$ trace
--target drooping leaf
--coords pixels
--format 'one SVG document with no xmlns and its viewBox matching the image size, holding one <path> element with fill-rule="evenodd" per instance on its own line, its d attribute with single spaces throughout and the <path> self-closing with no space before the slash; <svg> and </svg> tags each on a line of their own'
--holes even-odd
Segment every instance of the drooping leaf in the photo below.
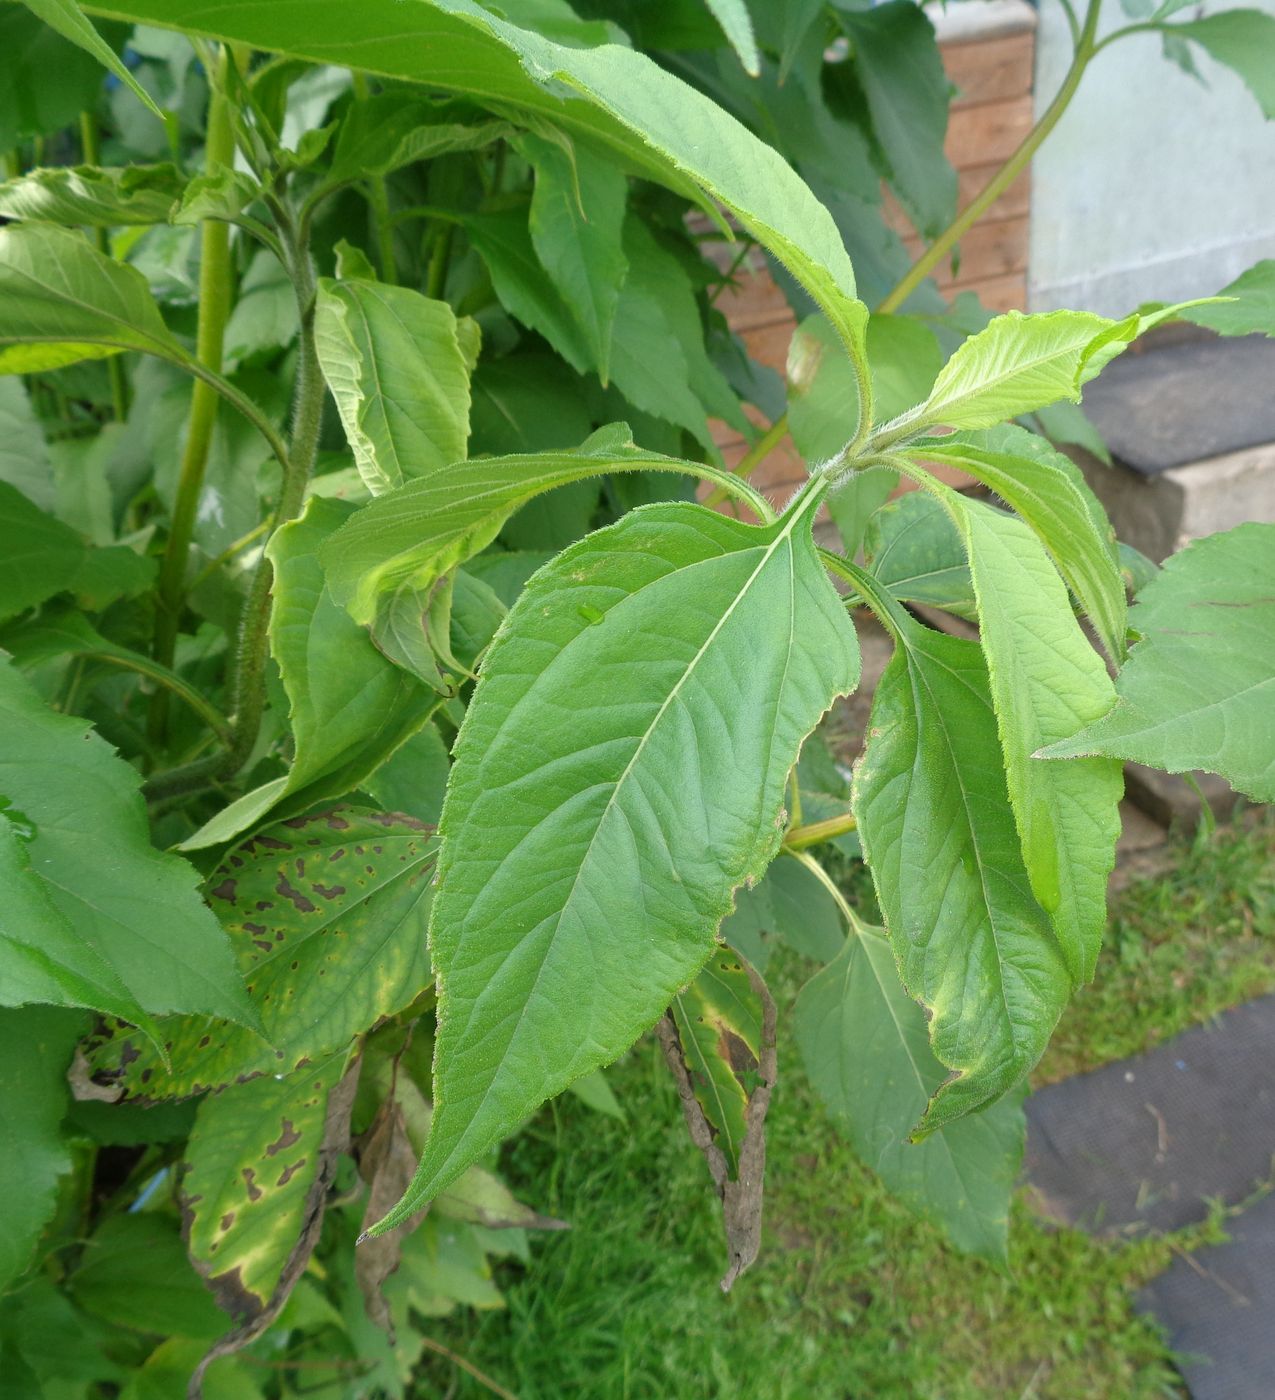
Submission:
<svg viewBox="0 0 1275 1400">
<path fill-rule="evenodd" d="M 362 477 L 375 496 L 426 473 L 464 459 L 469 430 L 469 371 L 458 340 L 456 316 L 446 302 L 430 299 L 411 289 L 362 280 L 320 281 L 315 318 L 315 341 L 323 373 L 332 391 Z"/>
<path fill-rule="evenodd" d="M 346 1055 L 342 1052 L 280 1078 L 269 1075 L 229 1086 L 201 1100 L 185 1154 L 182 1199 L 186 1222 L 186 1241 L 191 1260 L 222 1308 L 238 1320 L 259 1316 L 270 1302 L 290 1256 L 305 1228 L 311 1188 L 318 1174 L 329 1096 L 345 1069 Z"/>
<path fill-rule="evenodd" d="M 918 1130 L 926 1133 L 994 1101 L 1019 1082 L 1039 1058 L 1071 991 L 1071 979 L 1049 917 L 1033 897 L 1010 804 L 984 654 L 976 644 L 924 629 L 896 606 L 877 600 L 896 632 L 898 646 L 876 689 L 864 755 L 856 769 L 852 803 L 904 987 L 930 1014 L 930 1041 L 937 1059 L 956 1075 L 936 1090 Z"/>
<path fill-rule="evenodd" d="M 185 1012 L 227 1016 L 248 1027 L 258 1024 L 220 926 L 196 893 L 196 872 L 182 859 L 157 851 L 150 843 L 139 775 L 104 743 L 83 720 L 51 711 L 10 663 L 0 665 L 0 790 L 33 827 L 26 849 L 50 899 L 75 932 L 113 968 L 137 1004 L 150 1013 Z"/>
<path fill-rule="evenodd" d="M 82 11 L 76 0 L 23 0 L 27 7 L 54 30 L 92 55 L 101 63 L 122 83 L 129 88 L 143 105 L 162 122 L 164 115 L 151 96 L 141 85 L 114 51 L 104 41 Z"/>
<path fill-rule="evenodd" d="M 0 184 L 0 215 L 13 219 L 110 228 L 125 225 L 143 225 L 164 222 L 185 188 L 186 180 L 174 164 L 159 164 L 108 168 L 88 166 L 39 168 Z"/>
<path fill-rule="evenodd" d="M 163 1027 L 173 1069 L 166 1073 L 157 1053 L 126 1028 L 115 1027 L 88 1055 L 98 1079 L 120 1085 L 130 1097 L 182 1096 L 264 1075 L 285 1074 L 345 1047 L 358 1032 L 409 1004 L 429 981 L 429 959 L 424 937 L 436 845 L 429 829 L 409 818 L 350 807 L 274 825 L 230 852 L 208 881 L 209 898 L 224 926 L 265 1031 L 264 1041 L 226 1023 L 186 1017 Z"/>
<path fill-rule="evenodd" d="M 947 1075 L 929 1046 L 925 1013 L 905 994 L 885 933 L 862 925 L 851 934 L 839 956 L 803 986 L 792 1011 L 793 1033 L 811 1084 L 860 1157 L 905 1204 L 938 1227 L 959 1248 L 1003 1263 L 1006 1259 L 1009 1208 L 1022 1156 L 1025 1124 L 1020 1104 L 1011 1097 L 943 1128 L 916 1144 L 907 1142 L 908 1134 Z"/>
<path fill-rule="evenodd" d="M 935 497 L 923 491 L 911 491 L 880 509 L 868 523 L 864 545 L 866 564 L 872 574 L 897 600 L 936 607 L 968 620 L 976 619 L 977 607 L 964 544 L 949 516 Z"/>
<path fill-rule="evenodd" d="M 760 72 L 760 61 L 751 18 L 745 0 L 705 0 L 744 69 L 750 75 L 755 77 Z"/>
<path fill-rule="evenodd" d="M 944 154 L 948 106 L 948 84 L 932 26 L 924 11 L 910 0 L 888 0 L 872 9 L 838 6 L 838 18 L 851 40 L 856 71 L 863 89 L 876 138 L 888 164 L 890 182 L 921 233 L 932 239 L 950 222 L 956 211 L 957 175 Z"/>
<path fill-rule="evenodd" d="M 1275 119 L 1275 17 L 1258 9 L 1235 8 L 1174 24 L 1165 32 L 1178 40 L 1185 38 L 1200 46 L 1216 61 L 1233 70 L 1247 86 L 1267 119 Z"/>
<path fill-rule="evenodd" d="M 714 952 L 693 982 L 674 997 L 671 1009 L 691 1084 L 733 1178 L 739 1176 L 739 1152 L 746 1132 L 746 1111 L 758 1069 L 761 1047 L 762 1007 L 740 958 L 727 947 Z"/>
<path fill-rule="evenodd" d="M 707 958 L 735 886 L 760 874 L 778 846 L 784 783 L 803 739 L 834 698 L 858 682 L 857 636 L 814 554 L 809 521 L 819 494 L 811 492 L 772 526 L 749 527 L 688 504 L 644 507 L 569 549 L 534 578 L 488 655 L 459 740 L 443 819 L 444 845 L 432 946 L 443 989 L 433 1131 L 411 1191 L 385 1222 L 387 1229 L 435 1194 L 542 1100 L 616 1056 L 650 1025 Z"/>
<path fill-rule="evenodd" d="M 268 549 L 275 571 L 270 629 L 271 647 L 289 698 L 295 754 L 287 775 L 247 794 L 217 814 L 182 845 L 188 850 L 223 843 L 260 822 L 264 815 L 288 800 L 294 808 L 349 793 L 427 721 L 437 698 L 405 671 L 391 663 L 329 594 L 319 560 L 319 548 L 351 513 L 347 504 L 315 497 L 308 502 L 302 516 L 274 533 Z"/>
<path fill-rule="evenodd" d="M 146 352 L 183 365 L 190 361 L 187 353 L 167 329 L 141 272 L 106 256 L 79 233 L 45 224 L 13 224 L 0 227 L 0 374 L 31 373 L 130 350 Z"/>
<path fill-rule="evenodd" d="M 584 146 L 569 150 L 542 137 L 524 136 L 519 144 L 534 166 L 535 180 L 529 223 L 531 240 L 540 261 L 573 314 L 604 384 L 609 372 L 612 329 L 628 265 L 622 242 L 628 183 L 621 169 Z"/>
<path fill-rule="evenodd" d="M 1261 333 L 1275 338 L 1275 259 L 1265 259 L 1248 269 L 1219 292 L 1217 301 L 1190 308 L 1183 313 L 1185 319 L 1227 336 Z"/>
<path fill-rule="evenodd" d="M 1051 759 L 1100 754 L 1139 762 L 1175 773 L 1199 768 L 1222 775 L 1239 790 L 1260 801 L 1275 801 L 1275 549 L 1275 525 L 1248 523 L 1197 541 L 1166 561 L 1162 571 L 1139 592 L 1130 620 L 1140 637 L 1117 680 L 1118 704 L 1105 716 L 1078 734 L 1041 751 Z"/>
<path fill-rule="evenodd" d="M 58 1179 L 72 1167 L 71 1153 L 58 1131 L 68 1098 L 65 1076 L 76 1040 L 83 1031 L 84 1016 L 50 1007 L 30 1007 L 19 1010 L 0 1009 L 0 1058 L 5 1068 L 0 1092 L 0 1187 L 6 1207 L 0 1213 L 0 1289 L 4 1289 L 29 1266 L 42 1230 L 55 1211 Z"/>
<path fill-rule="evenodd" d="M 566 47 L 503 20 L 471 0 L 430 0 L 414 9 L 411 29 L 405 33 L 401 0 L 365 0 L 355 11 L 339 0 L 315 0 L 301 13 L 266 0 L 248 0 L 230 10 L 210 0 L 112 0 L 111 13 L 137 22 L 175 28 L 331 64 L 351 64 L 372 73 L 428 84 L 432 90 L 467 95 L 534 123 L 547 120 L 597 148 L 615 152 L 635 173 L 719 202 L 790 268 L 850 342 L 860 335 L 866 311 L 856 299 L 853 271 L 833 221 L 784 159 L 708 99 L 638 52 L 613 44 L 587 48 Z"/>
</svg>

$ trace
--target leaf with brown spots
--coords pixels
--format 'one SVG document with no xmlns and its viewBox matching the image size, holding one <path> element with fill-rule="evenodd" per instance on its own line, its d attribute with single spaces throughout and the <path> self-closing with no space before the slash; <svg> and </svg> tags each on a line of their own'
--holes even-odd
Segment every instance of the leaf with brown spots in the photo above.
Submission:
<svg viewBox="0 0 1275 1400">
<path fill-rule="evenodd" d="M 209 903 L 223 924 L 265 1030 L 266 1042 L 227 1022 L 189 1017 L 171 1018 L 160 1025 L 173 1068 L 166 1072 L 155 1048 L 119 1021 L 85 1050 L 94 1081 L 119 1087 L 131 1098 L 180 1097 L 269 1074 L 286 1074 L 344 1048 L 361 1030 L 409 1005 L 431 979 L 426 932 L 436 845 L 432 829 L 401 815 L 348 807 L 272 826 L 231 851 L 207 881 Z"/>
<path fill-rule="evenodd" d="M 303 1227 L 309 1192 L 316 1179 L 330 1093 L 341 1077 L 347 1059 L 344 1050 L 321 1063 L 278 1080 L 269 1075 L 209 1096 L 201 1102 L 187 1147 L 182 1199 L 189 1255 L 223 1309 L 242 1323 L 262 1312 L 269 1303 Z"/>
</svg>

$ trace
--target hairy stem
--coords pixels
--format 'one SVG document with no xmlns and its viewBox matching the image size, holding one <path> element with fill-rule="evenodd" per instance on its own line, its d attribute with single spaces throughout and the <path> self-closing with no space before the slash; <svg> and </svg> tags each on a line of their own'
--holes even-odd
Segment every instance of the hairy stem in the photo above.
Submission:
<svg viewBox="0 0 1275 1400">
<path fill-rule="evenodd" d="M 110 388 L 114 421 L 121 422 L 126 419 L 129 407 L 130 391 L 121 356 L 109 356 L 106 361 L 106 365 Z M 100 149 L 98 125 L 95 113 L 87 109 L 80 114 L 81 151 L 84 164 L 91 166 L 100 166 Z M 107 230 L 100 227 L 94 230 L 95 245 L 104 256 L 110 256 L 109 235 Z"/>
<path fill-rule="evenodd" d="M 184 601 L 187 562 L 217 414 L 219 393 L 202 377 L 194 385 L 169 535 L 159 573 L 153 647 L 154 660 L 167 667 L 172 664 Z M 232 273 L 229 250 L 229 225 L 209 218 L 201 227 L 199 306 L 195 358 L 198 365 L 218 376 L 222 365 L 224 331 L 230 313 Z M 218 166 L 230 166 L 234 157 L 234 141 L 230 109 L 226 94 L 229 51 L 221 47 L 212 84 L 207 127 L 205 169 L 210 173 Z M 161 741 L 167 726 L 169 696 L 158 690 L 152 698 L 147 727 L 152 740 Z"/>
</svg>

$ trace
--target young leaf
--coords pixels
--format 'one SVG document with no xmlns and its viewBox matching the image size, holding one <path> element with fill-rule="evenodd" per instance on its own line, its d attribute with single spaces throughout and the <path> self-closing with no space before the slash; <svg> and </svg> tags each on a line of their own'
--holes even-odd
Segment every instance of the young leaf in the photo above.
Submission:
<svg viewBox="0 0 1275 1400">
<path fill-rule="evenodd" d="M 1216 61 L 1232 69 L 1247 85 L 1266 118 L 1275 120 L 1275 16 L 1250 8 L 1236 8 L 1179 23 L 1166 28 L 1165 33 L 1179 39 L 1185 37 L 1202 48 Z"/>
<path fill-rule="evenodd" d="M 185 1154 L 185 1171 L 181 1184 L 187 1246 L 191 1260 L 222 1308 L 241 1322 L 261 1315 L 270 1302 L 292 1252 L 302 1234 L 313 1205 L 309 1198 L 319 1170 L 329 1096 L 342 1076 L 347 1058 L 345 1051 L 281 1078 L 269 1075 L 230 1086 L 201 1100 Z"/>
<path fill-rule="evenodd" d="M 319 286 L 315 318 L 315 341 L 323 373 L 334 396 L 361 475 L 374 496 L 379 495 L 425 473 L 464 459 L 469 431 L 469 370 L 458 340 L 456 316 L 445 302 L 430 299 L 411 289 L 361 280 L 337 281 L 322 279 Z"/>
<path fill-rule="evenodd" d="M 0 184 L 0 214 L 11 219 L 108 228 L 129 225 L 144 225 L 165 222 L 186 186 L 186 179 L 172 163 L 152 165 L 135 165 L 117 169 L 88 166 L 41 168 Z"/>
<path fill-rule="evenodd" d="M 76 1041 L 84 1028 L 84 1017 L 59 1009 L 32 1007 L 20 1010 L 0 1009 L 0 1060 L 4 1065 L 4 1085 L 0 1092 L 0 1187 L 6 1207 L 0 1213 L 0 1289 L 4 1289 L 29 1266 L 41 1232 L 56 1208 L 58 1179 L 72 1168 L 71 1152 L 58 1131 L 67 1104 L 66 1073 Z"/>
<path fill-rule="evenodd" d="M 803 986 L 792 1012 L 793 1033 L 811 1084 L 859 1156 L 907 1206 L 942 1230 L 957 1248 L 1006 1263 L 1009 1207 L 1023 1152 L 1025 1125 L 1021 1104 L 1009 1098 L 939 1130 L 919 1143 L 908 1143 L 907 1134 L 947 1075 L 929 1047 L 925 1014 L 904 992 L 888 941 L 881 930 L 860 926 L 850 935 L 838 957 Z"/>
<path fill-rule="evenodd" d="M 23 0 L 27 7 L 54 30 L 95 57 L 122 83 L 130 89 L 142 104 L 162 122 L 166 119 L 163 113 L 118 56 L 103 40 L 74 0 Z"/>
<path fill-rule="evenodd" d="M 1272 736 L 1272 701 L 1275 696 L 1275 525 L 1250 523 L 1195 542 L 1166 562 L 1162 571 L 1139 592 L 1131 620 L 1140 637 L 1116 683 L 1119 700 L 1111 712 L 1078 734 L 1041 750 L 1041 757 L 1060 758 L 1097 754 L 1139 762 L 1175 773 L 1199 768 L 1217 773 L 1257 801 L 1275 802 L 1275 740 Z"/>
<path fill-rule="evenodd" d="M 611 162 L 585 147 L 569 149 L 541 137 L 526 135 L 520 141 L 521 150 L 532 162 L 536 176 L 528 226 L 534 250 L 575 318 L 603 384 L 608 380 L 612 329 L 628 265 L 622 244 L 627 188 L 625 174 Z"/>
<path fill-rule="evenodd" d="M 114 261 L 93 247 L 81 234 L 49 225 L 17 224 L 0 227 L 0 374 L 32 373 L 128 350 L 142 351 L 186 366 L 190 357 L 167 329 L 143 276 L 137 269 Z"/>
<path fill-rule="evenodd" d="M 196 893 L 196 872 L 183 860 L 156 850 L 150 843 L 139 775 L 104 743 L 83 720 L 51 711 L 8 662 L 0 665 L 0 790 L 34 828 L 27 847 L 32 867 L 45 883 L 49 898 L 79 936 L 113 968 L 138 1005 L 150 1013 L 183 1012 L 226 1016 L 248 1027 L 258 1024 L 220 926 Z"/>
<path fill-rule="evenodd" d="M 933 239 L 951 220 L 956 213 L 957 176 L 943 152 L 948 112 L 949 87 L 930 20 L 914 0 L 890 0 L 869 10 L 839 5 L 838 17 L 852 43 L 855 66 L 866 99 L 874 133 L 888 164 L 891 184 L 922 234 Z"/>
<path fill-rule="evenodd" d="M 157 1053 L 126 1028 L 116 1028 L 89 1052 L 90 1063 L 100 1081 L 119 1084 L 131 1098 L 179 1097 L 266 1075 L 286 1075 L 345 1047 L 357 1033 L 408 1005 L 428 983 L 430 972 L 424 936 L 436 847 L 431 830 L 409 818 L 349 807 L 274 825 L 232 851 L 208 879 L 209 897 L 225 929 L 265 1031 L 265 1041 L 225 1023 L 190 1017 L 164 1025 L 172 1069 L 166 1072 Z"/>
<path fill-rule="evenodd" d="M 533 579 L 488 655 L 458 742 L 444 815 L 438 913 L 430 935 L 442 992 L 433 1131 L 411 1191 L 380 1228 L 390 1228 L 435 1194 L 546 1097 L 623 1052 L 705 962 L 736 885 L 761 874 L 782 837 L 782 790 L 803 739 L 835 696 L 850 691 L 858 679 L 857 637 L 813 550 L 809 522 L 820 496 L 811 491 L 772 526 L 750 527 L 689 504 L 643 507 L 567 550 Z"/>
<path fill-rule="evenodd" d="M 876 605 L 890 621 L 899 643 L 874 695 L 867 746 L 855 774 L 852 805 L 905 988 L 930 1014 L 930 1039 L 936 1058 L 955 1075 L 937 1089 L 916 1132 L 925 1134 L 994 1101 L 1020 1081 L 1040 1057 L 1071 991 L 1071 979 L 1049 917 L 1033 898 L 1009 799 L 985 659 L 978 645 L 927 630 L 900 609 L 878 598 Z"/>
</svg>

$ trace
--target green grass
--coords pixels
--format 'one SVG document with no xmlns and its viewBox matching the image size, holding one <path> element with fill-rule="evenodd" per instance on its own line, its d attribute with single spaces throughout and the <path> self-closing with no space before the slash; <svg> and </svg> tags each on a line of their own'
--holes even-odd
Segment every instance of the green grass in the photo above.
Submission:
<svg viewBox="0 0 1275 1400">
<path fill-rule="evenodd" d="M 502 1312 L 460 1315 L 435 1325 L 433 1334 L 525 1400 L 682 1400 L 860 1400 L 1112 1397 L 1127 1400 L 1182 1394 L 1168 1351 L 1153 1325 L 1134 1312 L 1132 1291 L 1171 1262 L 1172 1254 L 1223 1237 L 1222 1214 L 1174 1237 L 1111 1244 L 1043 1223 L 1021 1199 L 1015 1207 L 1010 1276 L 956 1254 L 888 1197 L 832 1130 L 807 1088 L 781 1024 L 781 1074 L 770 1116 L 766 1227 L 761 1260 L 725 1298 L 716 1287 L 725 1262 L 717 1209 L 705 1167 L 687 1142 L 672 1086 L 651 1042 L 641 1043 L 610 1075 L 630 1118 L 626 1126 L 598 1116 L 569 1098 L 549 1107 L 507 1150 L 503 1168 L 513 1187 L 539 1208 L 573 1221 L 573 1231 L 535 1241 L 530 1266 L 507 1265 L 499 1278 L 509 1306 Z M 1185 847 L 1174 874 L 1128 889 L 1118 900 L 1098 984 L 1066 1016 L 1044 1074 L 1053 1078 L 1130 1052 L 1274 984 L 1275 827 L 1268 823 L 1238 836 L 1222 835 L 1209 849 Z M 484 1388 L 435 1356 L 422 1377 L 421 1395 L 482 1396 Z M 775 979 L 782 1004 L 796 987 L 794 960 Z"/>
</svg>

